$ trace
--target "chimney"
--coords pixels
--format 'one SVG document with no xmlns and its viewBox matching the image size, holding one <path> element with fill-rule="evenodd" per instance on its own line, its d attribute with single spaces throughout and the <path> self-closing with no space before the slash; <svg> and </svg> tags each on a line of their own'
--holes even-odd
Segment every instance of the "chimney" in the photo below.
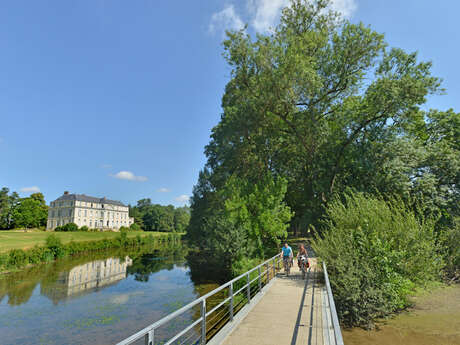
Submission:
<svg viewBox="0 0 460 345">
<path fill-rule="evenodd" d="M 68 195 L 69 193 L 69 191 L 64 191 L 64 195 Z"/>
</svg>

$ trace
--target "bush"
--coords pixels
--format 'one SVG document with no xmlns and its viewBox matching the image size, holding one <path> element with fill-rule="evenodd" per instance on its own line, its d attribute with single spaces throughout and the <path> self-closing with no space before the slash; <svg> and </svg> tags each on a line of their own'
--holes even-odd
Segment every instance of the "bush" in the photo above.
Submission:
<svg viewBox="0 0 460 345">
<path fill-rule="evenodd" d="M 7 266 L 14 267 L 22 267 L 28 264 L 28 259 L 26 254 L 24 250 L 18 249 L 14 249 L 9 252 L 8 263 L 7 261 Z"/>
<path fill-rule="evenodd" d="M 123 226 L 122 225 L 119 229 L 120 232 L 124 232 L 132 230 L 131 229 L 127 227 Z"/>
<path fill-rule="evenodd" d="M 326 262 L 339 316 L 342 322 L 347 325 L 371 326 L 373 319 L 385 316 L 408 305 L 408 296 L 416 285 L 422 285 L 427 281 L 437 279 L 442 265 L 440 258 L 436 251 L 433 220 L 421 220 L 399 200 L 385 201 L 379 198 L 368 197 L 360 193 L 347 193 L 344 203 L 337 199 L 330 203 L 326 211 L 325 232 L 322 238 L 317 236 L 313 242 L 313 246 L 319 258 Z"/>
<path fill-rule="evenodd" d="M 60 258 L 64 256 L 65 256 L 66 252 L 64 247 L 60 239 L 56 235 L 52 234 L 47 237 L 46 242 L 46 246 L 50 251 L 52 254 L 54 258 Z"/>
<path fill-rule="evenodd" d="M 80 227 L 79 231 L 88 232 L 89 230 L 89 228 L 85 225 L 81 227 Z"/>
<path fill-rule="evenodd" d="M 140 231 L 141 229 L 141 227 L 136 223 L 134 223 L 130 225 L 130 229 L 134 231 Z"/>
<path fill-rule="evenodd" d="M 440 252 L 443 257 L 445 265 L 444 269 L 445 277 L 449 282 L 454 281 L 460 279 L 460 217 L 456 217 L 453 227 L 447 228 L 442 229 L 439 236 Z"/>
</svg>

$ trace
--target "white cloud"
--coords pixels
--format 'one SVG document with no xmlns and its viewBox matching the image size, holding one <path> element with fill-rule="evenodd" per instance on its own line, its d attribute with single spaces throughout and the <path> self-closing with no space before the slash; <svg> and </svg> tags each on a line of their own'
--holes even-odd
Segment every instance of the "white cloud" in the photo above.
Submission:
<svg viewBox="0 0 460 345">
<path fill-rule="evenodd" d="M 248 7 L 250 14 L 252 18 L 251 23 L 255 30 L 261 32 L 265 32 L 274 27 L 281 13 L 281 9 L 289 5 L 289 0 L 248 0 Z"/>
<path fill-rule="evenodd" d="M 230 29 L 234 29 L 238 30 L 244 28 L 244 21 L 249 22 L 252 28 L 259 32 L 266 32 L 275 27 L 281 14 L 281 10 L 290 4 L 290 0 L 246 0 L 246 8 L 239 8 L 241 15 L 235 10 L 234 4 L 229 3 L 222 11 L 212 14 L 211 21 L 209 27 L 209 32 L 215 32 L 219 29 L 223 30 Z M 356 0 L 331 0 L 331 9 L 341 13 L 344 17 L 348 18 L 356 11 L 357 7 Z M 238 2 L 233 0 L 234 3 Z"/>
<path fill-rule="evenodd" d="M 219 30 L 239 30 L 243 28 L 244 24 L 240 17 L 235 10 L 234 5 L 230 4 L 225 7 L 222 11 L 218 12 L 212 14 L 211 21 L 209 25 L 209 30 L 212 34 Z"/>
<path fill-rule="evenodd" d="M 348 18 L 351 17 L 356 10 L 357 9 L 357 5 L 356 0 L 332 0 L 332 6 L 331 4 L 332 9 L 336 11 L 341 13 L 344 17 Z"/>
<path fill-rule="evenodd" d="M 170 189 L 166 188 L 162 187 L 164 188 L 159 188 L 157 191 L 157 192 L 162 193 L 167 193 L 171 191 Z"/>
<path fill-rule="evenodd" d="M 20 192 L 25 193 L 36 193 L 40 192 L 40 188 L 36 186 L 32 186 L 30 187 L 24 187 L 20 189 Z"/>
<path fill-rule="evenodd" d="M 184 203 L 188 202 L 190 198 L 189 196 L 184 194 L 185 195 L 181 195 L 175 198 L 175 201 L 180 203 Z"/>
<path fill-rule="evenodd" d="M 121 171 L 116 174 L 111 176 L 115 178 L 120 179 L 134 181 L 143 182 L 147 181 L 147 177 L 143 176 L 137 176 L 131 172 L 129 171 Z"/>
</svg>

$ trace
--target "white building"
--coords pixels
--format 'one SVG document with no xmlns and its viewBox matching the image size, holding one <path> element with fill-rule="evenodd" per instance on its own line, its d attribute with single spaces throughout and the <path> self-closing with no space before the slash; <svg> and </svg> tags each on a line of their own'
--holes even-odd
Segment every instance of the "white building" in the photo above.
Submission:
<svg viewBox="0 0 460 345">
<path fill-rule="evenodd" d="M 83 195 L 85 194 L 70 194 L 66 191 L 61 197 L 50 203 L 48 215 L 47 229 L 53 229 L 71 222 L 76 224 L 80 227 L 85 225 L 90 228 L 118 230 L 121 226 L 129 227 L 135 220 L 129 217 L 129 208 L 119 201 L 115 201 L 104 198 L 99 198 Z"/>
</svg>

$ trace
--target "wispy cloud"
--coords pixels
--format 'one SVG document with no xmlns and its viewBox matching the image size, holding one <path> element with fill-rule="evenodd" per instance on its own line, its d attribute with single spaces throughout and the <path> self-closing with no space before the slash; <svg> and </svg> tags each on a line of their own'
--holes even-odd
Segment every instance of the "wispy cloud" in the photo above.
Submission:
<svg viewBox="0 0 460 345">
<path fill-rule="evenodd" d="M 249 23 L 252 28 L 258 32 L 266 32 L 275 27 L 280 17 L 282 8 L 290 5 L 290 0 L 245 0 L 246 6 L 235 7 L 235 4 L 242 3 L 234 0 L 225 6 L 223 10 L 212 14 L 209 29 L 210 32 L 214 33 L 220 30 L 223 31 L 231 29 L 239 30 L 243 28 L 245 22 Z M 343 17 L 347 18 L 353 15 L 357 8 L 356 0 L 331 0 L 330 9 L 341 13 Z"/>
<path fill-rule="evenodd" d="M 356 0 L 332 0 L 332 9 L 336 11 L 341 13 L 345 18 L 350 18 L 353 14 L 357 9 L 357 5 Z"/>
<path fill-rule="evenodd" d="M 166 188 L 162 187 L 164 188 L 160 188 L 156 190 L 157 192 L 162 193 L 167 193 L 171 191 L 170 189 Z"/>
<path fill-rule="evenodd" d="M 252 18 L 251 23 L 255 30 L 259 32 L 265 32 L 274 27 L 281 13 L 281 9 L 289 5 L 289 0 L 248 0 L 248 4 L 249 14 Z"/>
<path fill-rule="evenodd" d="M 4 138 L 2 137 L 0 137 L 0 143 L 1 145 L 4 141 Z"/>
<path fill-rule="evenodd" d="M 105 169 L 109 169 L 113 167 L 112 166 L 111 164 L 101 164 L 101 168 Z"/>
<path fill-rule="evenodd" d="M 175 201 L 180 203 L 184 203 L 188 202 L 190 198 L 189 196 L 184 194 L 185 195 L 181 195 L 175 198 Z"/>
<path fill-rule="evenodd" d="M 30 187 L 24 187 L 20 189 L 20 192 L 23 193 L 36 193 L 40 192 L 40 188 L 36 186 L 32 186 Z"/>
<path fill-rule="evenodd" d="M 129 171 L 121 171 L 116 174 L 112 175 L 109 176 L 111 176 L 118 179 L 127 180 L 133 181 L 144 182 L 148 180 L 147 177 L 143 176 L 137 176 L 133 173 Z"/>
<path fill-rule="evenodd" d="M 209 32 L 214 33 L 220 31 L 224 32 L 226 30 L 239 30 L 243 28 L 244 24 L 240 17 L 236 12 L 233 4 L 231 4 L 226 6 L 223 10 L 212 14 L 211 19 L 209 26 Z"/>
</svg>

